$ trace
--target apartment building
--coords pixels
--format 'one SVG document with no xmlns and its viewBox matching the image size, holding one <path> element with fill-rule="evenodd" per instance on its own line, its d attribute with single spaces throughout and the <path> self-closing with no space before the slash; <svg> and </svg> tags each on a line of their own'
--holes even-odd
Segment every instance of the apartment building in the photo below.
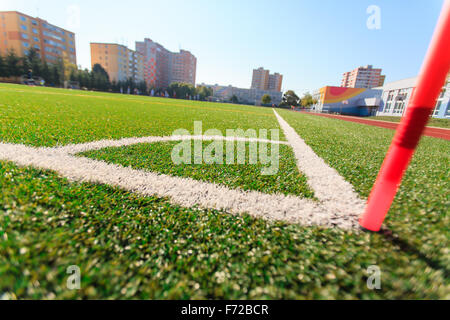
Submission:
<svg viewBox="0 0 450 320">
<path fill-rule="evenodd" d="M 144 77 L 149 87 L 166 88 L 173 82 L 180 82 L 189 83 L 195 86 L 196 80 L 197 59 L 193 54 L 185 50 L 175 53 L 168 50 L 158 43 L 147 38 L 140 42 L 136 42 L 136 51 L 140 53 L 144 58 Z"/>
<path fill-rule="evenodd" d="M 372 64 L 365 66 L 359 67 L 349 72 L 343 73 L 343 78 L 341 83 L 341 87 L 354 88 L 364 88 L 369 89 L 371 88 L 383 86 L 385 81 L 385 76 L 380 73 L 382 73 L 382 69 L 373 68 Z"/>
<path fill-rule="evenodd" d="M 224 86 L 216 84 L 215 85 L 201 84 L 203 86 L 213 89 L 213 98 L 217 101 L 229 101 L 235 95 L 238 99 L 239 103 L 245 104 L 256 105 L 261 105 L 261 101 L 263 96 L 267 94 L 271 97 L 272 103 L 273 104 L 279 105 L 282 101 L 283 92 L 254 89 L 239 88 L 231 86 Z"/>
<path fill-rule="evenodd" d="M 261 67 L 262 68 L 255 69 L 253 70 L 253 74 L 251 88 L 254 89 L 261 90 L 265 90 L 268 88 L 269 80 L 269 75 L 270 71 L 265 69 Z"/>
<path fill-rule="evenodd" d="M 196 78 L 196 70 L 197 60 L 189 51 L 181 50 L 179 53 L 172 53 L 171 58 L 170 64 L 171 68 L 170 76 L 169 78 L 171 83 L 174 82 L 178 82 L 189 83 L 195 86 Z"/>
<path fill-rule="evenodd" d="M 14 51 L 17 55 L 22 57 L 28 54 L 31 48 L 35 49 L 43 60 L 49 63 L 55 63 L 61 60 L 65 63 L 75 65 L 77 64 L 76 55 L 75 34 L 60 27 L 51 24 L 45 20 L 39 18 L 35 18 L 16 11 L 0 11 L 0 54 L 4 56 L 10 51 Z"/>
<path fill-rule="evenodd" d="M 91 65 L 100 64 L 107 72 L 111 81 L 117 82 L 132 79 L 136 82 L 144 81 L 144 57 L 139 53 L 130 49 L 123 45 L 110 43 L 90 43 L 91 51 Z"/>
<path fill-rule="evenodd" d="M 270 70 L 267 70 L 261 67 L 253 70 L 253 75 L 252 80 L 251 89 L 266 91 L 272 91 L 281 92 L 283 77 L 280 73 L 270 74 Z"/>
<path fill-rule="evenodd" d="M 269 77 L 268 86 L 267 90 L 281 92 L 282 88 L 282 85 L 283 77 L 281 74 L 277 73 L 273 74 L 269 74 Z"/>
</svg>

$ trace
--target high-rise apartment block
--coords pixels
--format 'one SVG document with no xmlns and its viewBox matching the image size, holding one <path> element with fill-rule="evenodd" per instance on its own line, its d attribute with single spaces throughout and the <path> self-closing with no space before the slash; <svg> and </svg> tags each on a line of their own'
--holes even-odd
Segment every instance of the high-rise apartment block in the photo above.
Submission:
<svg viewBox="0 0 450 320">
<path fill-rule="evenodd" d="M 119 44 L 101 43 L 91 43 L 91 65 L 99 64 L 106 70 L 111 80 L 116 82 L 131 79 L 137 82 L 144 81 L 144 57 L 139 53 Z"/>
<path fill-rule="evenodd" d="M 385 76 L 381 74 L 383 69 L 377 69 L 370 65 L 366 65 L 368 66 L 359 67 L 349 72 L 344 73 L 343 78 L 341 83 L 341 87 L 356 88 L 365 88 L 369 89 L 371 88 L 383 86 L 385 81 Z"/>
<path fill-rule="evenodd" d="M 253 74 L 252 81 L 251 89 L 265 90 L 268 86 L 269 80 L 269 75 L 270 71 L 266 70 L 261 67 L 261 68 L 253 70 Z"/>
<path fill-rule="evenodd" d="M 282 86 L 283 77 L 281 74 L 277 73 L 273 74 L 269 74 L 269 81 L 267 90 L 281 92 Z"/>
<path fill-rule="evenodd" d="M 25 14 L 15 11 L 2 11 L 0 14 L 0 54 L 5 55 L 10 51 L 14 51 L 16 55 L 23 57 L 33 48 L 37 51 L 41 58 L 48 63 L 55 63 L 61 60 L 65 63 L 76 65 L 77 62 L 76 57 L 75 34 L 62 28 L 55 26 L 40 18 L 34 18 Z"/>
<path fill-rule="evenodd" d="M 266 91 L 272 91 L 281 92 L 283 77 L 280 73 L 270 74 L 270 71 L 265 69 L 261 67 L 261 68 L 253 70 L 253 73 L 251 89 L 261 90 Z"/>
<path fill-rule="evenodd" d="M 172 83 L 177 82 L 189 83 L 195 86 L 197 61 L 196 57 L 188 51 L 182 50 L 176 53 L 171 52 L 159 44 L 148 38 L 141 42 L 136 42 L 136 49 L 144 58 L 144 77 L 149 87 L 166 88 Z"/>
</svg>

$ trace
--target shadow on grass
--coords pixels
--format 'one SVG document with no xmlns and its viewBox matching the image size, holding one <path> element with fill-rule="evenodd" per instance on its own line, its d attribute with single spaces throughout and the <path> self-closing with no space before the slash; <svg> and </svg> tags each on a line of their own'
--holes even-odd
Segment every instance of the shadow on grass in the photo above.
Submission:
<svg viewBox="0 0 450 320">
<path fill-rule="evenodd" d="M 415 247 L 395 234 L 389 229 L 383 229 L 377 234 L 379 234 L 394 245 L 399 247 L 403 251 L 406 253 L 415 255 L 419 257 L 423 261 L 431 268 L 442 271 L 446 279 L 450 277 L 450 270 L 446 266 L 442 265 L 438 260 L 432 259 L 428 257 Z"/>
</svg>

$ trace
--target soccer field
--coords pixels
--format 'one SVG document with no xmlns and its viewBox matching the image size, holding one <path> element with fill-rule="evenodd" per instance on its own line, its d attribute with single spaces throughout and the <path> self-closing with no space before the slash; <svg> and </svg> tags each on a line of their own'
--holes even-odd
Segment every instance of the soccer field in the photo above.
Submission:
<svg viewBox="0 0 450 320">
<path fill-rule="evenodd" d="M 186 188 L 202 183 L 232 196 L 239 194 L 257 195 L 273 204 L 280 199 L 309 204 L 322 202 L 321 190 L 312 188 L 308 174 L 298 169 L 295 150 L 272 109 L 245 106 L 0 84 L 0 160 L 0 267 L 0 297 L 24 299 L 117 299 L 372 299 L 383 298 L 414 299 L 418 298 L 449 299 L 449 198 L 450 176 L 449 167 L 450 141 L 424 137 L 387 218 L 384 234 L 363 233 L 355 226 L 353 217 L 344 222 L 331 223 L 335 217 L 314 220 L 279 214 L 280 208 L 264 208 L 265 216 L 259 216 L 257 211 L 213 209 L 196 204 L 188 206 L 182 196 L 162 190 L 172 183 L 186 181 Z M 350 184 L 361 201 L 366 201 L 395 131 L 282 110 L 276 111 L 321 159 Z M 261 174 L 262 163 L 241 165 L 216 164 L 174 165 L 170 155 L 177 141 L 142 139 L 137 143 L 117 143 L 125 138 L 168 137 L 178 128 L 194 132 L 194 121 L 202 121 L 203 130 L 217 129 L 225 134 L 227 129 L 279 129 L 280 170 L 270 177 Z M 103 168 L 107 172 L 142 174 L 150 180 L 150 171 L 164 176 L 157 191 L 143 190 L 131 180 L 129 185 L 108 176 L 100 177 Z M 74 265 L 81 269 L 81 290 L 67 290 L 67 267 Z M 372 290 L 367 287 L 368 270 L 371 265 L 381 269 L 381 290 Z M 83 171 L 75 170 L 65 159 L 76 164 L 98 164 L 82 178 Z"/>
</svg>

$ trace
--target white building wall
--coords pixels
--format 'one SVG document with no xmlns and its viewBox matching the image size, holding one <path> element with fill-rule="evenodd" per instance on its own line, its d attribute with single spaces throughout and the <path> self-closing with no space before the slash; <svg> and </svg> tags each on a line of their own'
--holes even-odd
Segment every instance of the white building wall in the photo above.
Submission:
<svg viewBox="0 0 450 320">
<path fill-rule="evenodd" d="M 383 91 L 381 105 L 377 113 L 377 116 L 403 116 L 409 104 L 412 94 L 417 82 L 418 78 L 416 77 L 389 83 L 382 87 L 373 89 L 382 89 Z M 450 83 L 449 80 L 443 88 L 443 92 L 438 99 L 434 112 L 433 110 L 433 117 L 440 118 L 450 118 L 449 102 L 450 98 Z"/>
</svg>

